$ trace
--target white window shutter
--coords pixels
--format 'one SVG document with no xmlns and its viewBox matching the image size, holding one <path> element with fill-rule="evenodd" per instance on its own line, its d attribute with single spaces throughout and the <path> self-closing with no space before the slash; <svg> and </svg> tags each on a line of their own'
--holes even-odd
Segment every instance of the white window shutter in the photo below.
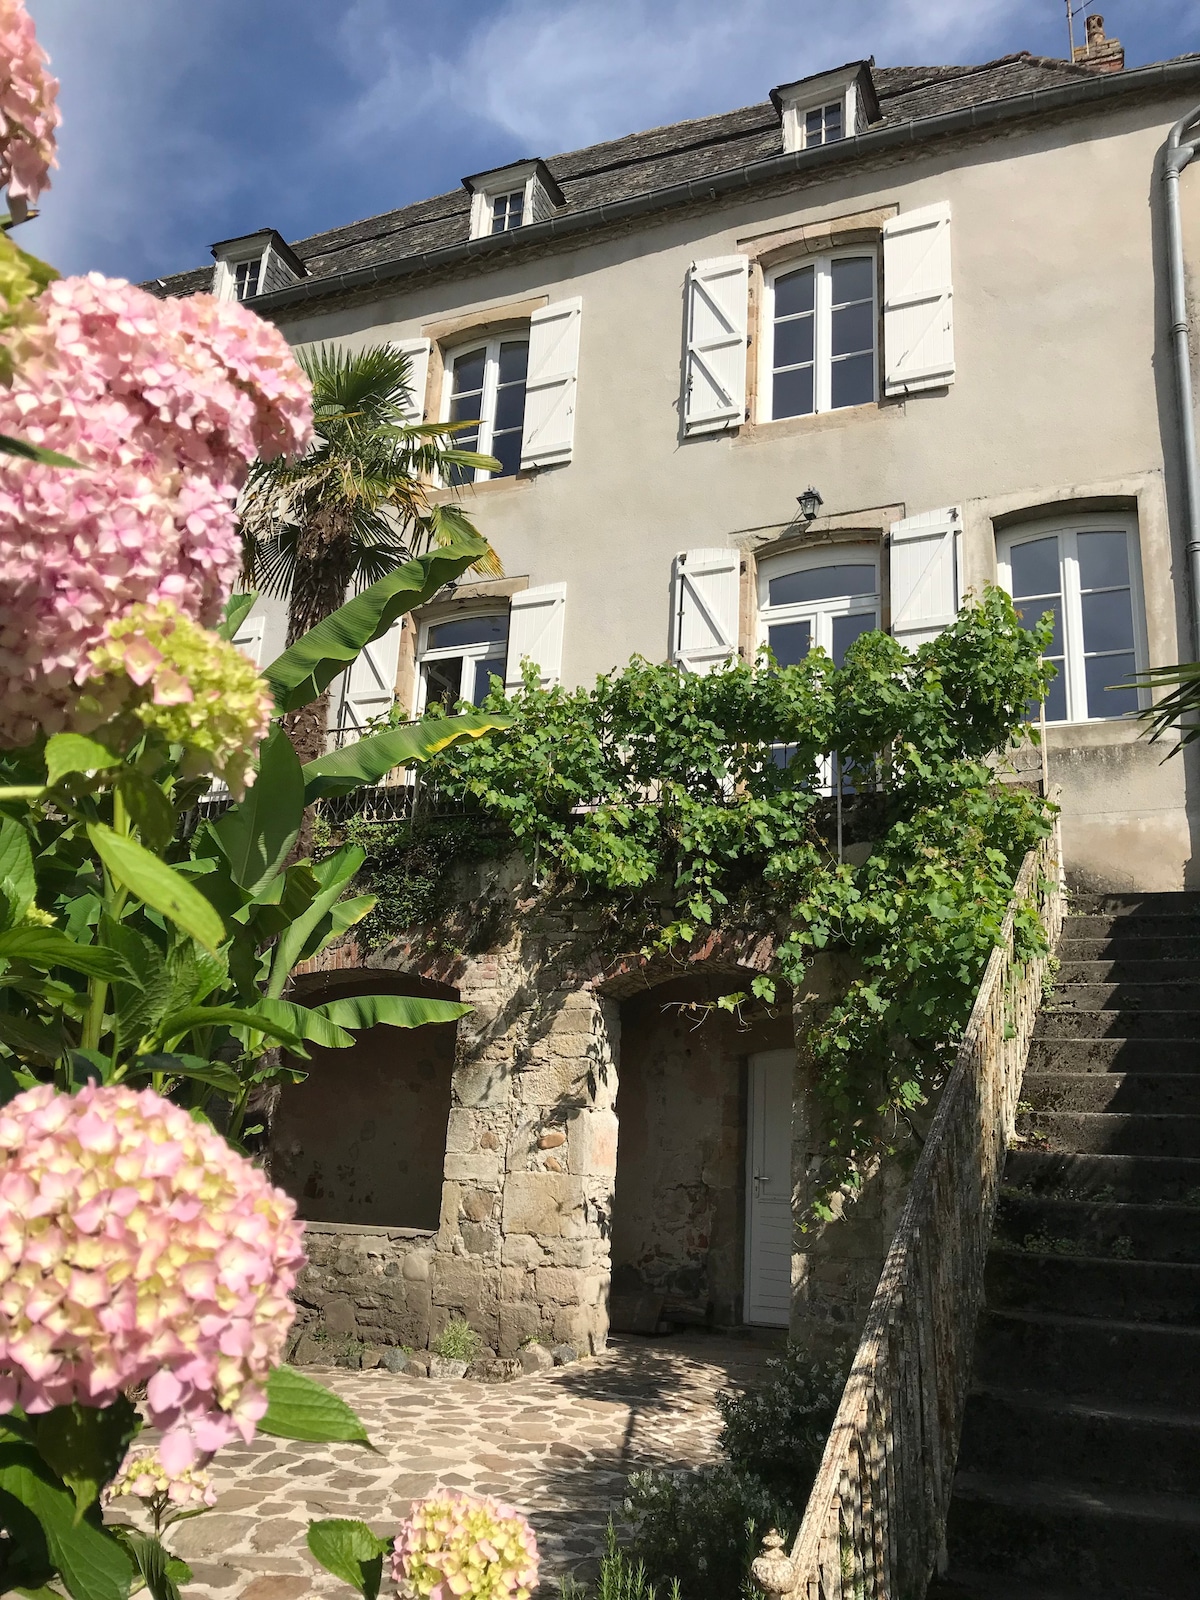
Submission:
<svg viewBox="0 0 1200 1600">
<path fill-rule="evenodd" d="M 942 203 L 899 215 L 887 221 L 883 228 L 884 292 L 885 392 L 892 396 L 949 385 L 955 377 L 949 202 Z"/>
<path fill-rule="evenodd" d="M 261 615 L 248 614 L 242 621 L 232 642 L 256 667 L 260 667 L 264 638 L 264 628 L 265 618 Z"/>
<path fill-rule="evenodd" d="M 569 461 L 572 457 L 582 301 L 579 297 L 538 308 L 531 315 L 521 470 Z"/>
<path fill-rule="evenodd" d="M 745 421 L 748 306 L 748 256 L 738 255 L 694 262 L 688 275 L 687 345 L 683 407 L 685 433 L 689 435 L 737 427 Z"/>
<path fill-rule="evenodd" d="M 509 632 L 505 677 L 505 692 L 511 694 L 523 687 L 522 663 L 526 658 L 537 665 L 541 687 L 549 687 L 560 682 L 566 598 L 566 585 L 562 583 L 524 590 L 512 596 L 510 603 Z"/>
<path fill-rule="evenodd" d="M 410 365 L 409 389 L 407 402 L 403 408 L 404 421 L 411 425 L 419 425 L 424 419 L 425 402 L 431 346 L 430 338 L 392 340 L 393 347 L 408 356 Z"/>
<path fill-rule="evenodd" d="M 737 551 L 726 548 L 702 548 L 680 553 L 675 559 L 672 658 L 689 672 L 709 673 L 737 655 L 740 605 L 740 558 Z"/>
<path fill-rule="evenodd" d="M 909 650 L 934 638 L 956 619 L 961 601 L 959 576 L 961 515 L 958 506 L 909 517 L 890 526 L 889 561 L 892 634 Z"/>
<path fill-rule="evenodd" d="M 344 675 L 342 701 L 339 710 L 339 730 L 361 734 L 372 718 L 387 712 L 394 701 L 403 623 L 401 618 L 379 638 L 366 645 Z"/>
</svg>

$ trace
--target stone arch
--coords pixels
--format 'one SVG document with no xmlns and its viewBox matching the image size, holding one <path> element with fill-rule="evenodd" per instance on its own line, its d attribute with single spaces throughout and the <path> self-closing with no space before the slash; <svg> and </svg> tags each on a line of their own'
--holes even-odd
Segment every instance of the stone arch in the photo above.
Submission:
<svg viewBox="0 0 1200 1600">
<path fill-rule="evenodd" d="M 383 1025 L 360 1032 L 350 1049 L 311 1048 L 311 1060 L 295 1062 L 308 1075 L 302 1083 L 284 1085 L 272 1123 L 271 1174 L 296 1199 L 300 1217 L 312 1222 L 434 1231 L 438 1227 L 457 1028 L 453 1022 L 406 1029 Z M 458 999 L 454 987 L 389 969 L 344 968 L 301 975 L 295 996 L 309 1005 L 350 995 L 387 994 Z"/>
</svg>

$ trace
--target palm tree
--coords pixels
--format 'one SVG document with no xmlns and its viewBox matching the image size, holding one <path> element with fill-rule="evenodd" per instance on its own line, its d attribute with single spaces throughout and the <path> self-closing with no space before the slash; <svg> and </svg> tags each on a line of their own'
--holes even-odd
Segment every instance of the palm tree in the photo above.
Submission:
<svg viewBox="0 0 1200 1600">
<path fill-rule="evenodd" d="M 289 600 L 288 645 L 344 604 L 349 588 L 373 582 L 413 556 L 476 530 L 459 506 L 432 498 L 438 484 L 454 481 L 468 468 L 498 469 L 498 461 L 454 446 L 452 424 L 413 425 L 404 421 L 410 383 L 410 359 L 395 347 L 380 344 L 356 352 L 326 345 L 298 352 L 298 360 L 312 383 L 316 444 L 300 460 L 257 461 L 251 470 L 241 504 L 245 583 Z M 314 760 L 325 751 L 329 690 L 319 699 L 288 718 L 285 725 L 302 761 Z M 503 569 L 492 551 L 475 568 L 496 575 Z"/>
</svg>

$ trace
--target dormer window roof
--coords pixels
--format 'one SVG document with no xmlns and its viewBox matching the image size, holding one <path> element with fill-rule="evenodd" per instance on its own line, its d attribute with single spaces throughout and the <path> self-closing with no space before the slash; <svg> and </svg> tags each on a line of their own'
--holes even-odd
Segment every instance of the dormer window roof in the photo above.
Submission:
<svg viewBox="0 0 1200 1600">
<path fill-rule="evenodd" d="M 859 61 L 773 89 L 770 96 L 781 118 L 784 151 L 799 151 L 853 137 L 881 117 L 871 74 L 872 61 Z"/>
<path fill-rule="evenodd" d="M 463 178 L 463 184 L 472 197 L 470 237 L 475 238 L 502 233 L 543 220 L 565 201 L 555 180 L 542 160 L 534 159 Z"/>
<path fill-rule="evenodd" d="M 214 244 L 211 249 L 216 262 L 212 292 L 220 299 L 247 301 L 289 286 L 306 275 L 306 267 L 275 229 L 265 229 L 252 234 Z"/>
</svg>

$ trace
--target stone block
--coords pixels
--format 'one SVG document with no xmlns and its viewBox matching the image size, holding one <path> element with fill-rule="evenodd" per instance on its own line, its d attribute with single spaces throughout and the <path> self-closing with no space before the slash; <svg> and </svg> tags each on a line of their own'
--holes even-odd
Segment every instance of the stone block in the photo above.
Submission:
<svg viewBox="0 0 1200 1600">
<path fill-rule="evenodd" d="M 479 1129 L 478 1117 L 475 1111 L 464 1107 L 453 1107 L 450 1112 L 447 1127 L 446 1148 L 447 1152 L 460 1153 L 469 1153 L 477 1148 Z"/>
<path fill-rule="evenodd" d="M 510 1094 L 510 1074 L 504 1069 L 502 1053 L 497 1051 L 498 1059 L 469 1061 L 456 1068 L 454 1074 L 454 1090 L 460 1105 L 467 1108 L 501 1108 L 507 1105 Z"/>
<path fill-rule="evenodd" d="M 467 1251 L 470 1255 L 482 1257 L 498 1252 L 501 1244 L 501 1238 L 498 1228 L 491 1224 L 463 1221 L 460 1226 L 460 1235 Z"/>
<path fill-rule="evenodd" d="M 516 1302 L 524 1299 L 535 1300 L 534 1276 L 528 1269 L 521 1267 L 501 1266 L 499 1281 L 499 1295 L 502 1302 Z"/>
<path fill-rule="evenodd" d="M 577 1177 L 565 1174 L 511 1173 L 504 1189 L 503 1210 L 503 1226 L 506 1234 L 521 1233 L 552 1238 L 572 1235 L 583 1222 L 583 1185 Z"/>
<path fill-rule="evenodd" d="M 588 1267 L 592 1264 L 596 1245 L 591 1237 L 566 1239 L 553 1238 L 542 1241 L 535 1264 L 545 1264 L 559 1267 L 574 1268 Z"/>
<path fill-rule="evenodd" d="M 306 1331 L 301 1336 L 290 1359 L 294 1365 L 300 1366 L 322 1362 L 324 1358 L 324 1353 L 320 1344 L 311 1333 Z"/>
<path fill-rule="evenodd" d="M 354 1336 L 357 1330 L 357 1322 L 354 1307 L 350 1299 L 343 1295 L 330 1299 L 325 1305 L 322 1318 L 325 1330 L 331 1335 L 341 1337 Z"/>
<path fill-rule="evenodd" d="M 568 1269 L 544 1267 L 535 1272 L 536 1296 L 539 1303 L 551 1301 L 567 1304 L 578 1304 L 583 1298 L 580 1274 Z"/>
<path fill-rule="evenodd" d="M 613 1177 L 616 1170 L 618 1131 L 618 1119 L 613 1111 L 596 1109 L 582 1112 L 571 1121 L 568 1130 L 569 1161 L 571 1172 L 583 1176 Z"/>
<path fill-rule="evenodd" d="M 477 1183 L 484 1180 L 499 1185 L 501 1174 L 501 1164 L 498 1154 L 486 1151 L 464 1154 L 446 1153 L 444 1175 L 448 1182 Z"/>
<path fill-rule="evenodd" d="M 568 1343 L 561 1343 L 554 1346 L 550 1352 L 554 1366 L 561 1366 L 573 1363 L 579 1359 L 579 1351 L 572 1345 Z"/>
<path fill-rule="evenodd" d="M 577 1348 L 588 1348 L 589 1340 L 589 1333 L 595 1318 L 595 1313 L 590 1313 L 580 1306 L 555 1306 L 551 1322 L 552 1334 L 556 1343 L 573 1345 Z"/>
<path fill-rule="evenodd" d="M 535 1342 L 522 1346 L 518 1353 L 518 1359 L 524 1373 L 533 1373 L 546 1370 L 553 1367 L 555 1363 L 552 1353 L 544 1345 Z"/>
<path fill-rule="evenodd" d="M 436 1259 L 433 1277 L 433 1298 L 436 1305 L 460 1308 L 469 1313 L 477 1309 L 483 1298 L 483 1267 L 481 1261 L 445 1256 Z"/>
<path fill-rule="evenodd" d="M 424 1250 L 414 1250 L 405 1255 L 402 1265 L 403 1278 L 408 1282 L 427 1282 L 430 1275 L 430 1255 Z"/>
<path fill-rule="evenodd" d="M 480 1189 L 469 1189 L 463 1195 L 460 1201 L 460 1214 L 476 1224 L 486 1222 L 492 1217 L 496 1207 L 497 1197 L 495 1193 Z"/>
<path fill-rule="evenodd" d="M 594 1011 L 590 1007 L 586 1009 L 565 1006 L 555 1011 L 550 1020 L 550 1033 L 561 1036 L 590 1037 L 593 1031 L 595 1023 Z"/>
<path fill-rule="evenodd" d="M 500 1355 L 505 1356 L 519 1353 L 524 1340 L 532 1338 L 541 1331 L 542 1323 L 539 1308 L 534 1304 L 526 1301 L 517 1303 L 501 1303 L 499 1307 L 499 1335 Z"/>
<path fill-rule="evenodd" d="M 390 1347 L 382 1352 L 381 1363 L 385 1370 L 392 1373 L 399 1373 L 404 1371 L 410 1359 L 404 1348 Z"/>
<path fill-rule="evenodd" d="M 538 1240 L 526 1234 L 513 1234 L 504 1238 L 501 1258 L 503 1266 L 529 1268 L 538 1266 L 547 1258 Z"/>
</svg>

